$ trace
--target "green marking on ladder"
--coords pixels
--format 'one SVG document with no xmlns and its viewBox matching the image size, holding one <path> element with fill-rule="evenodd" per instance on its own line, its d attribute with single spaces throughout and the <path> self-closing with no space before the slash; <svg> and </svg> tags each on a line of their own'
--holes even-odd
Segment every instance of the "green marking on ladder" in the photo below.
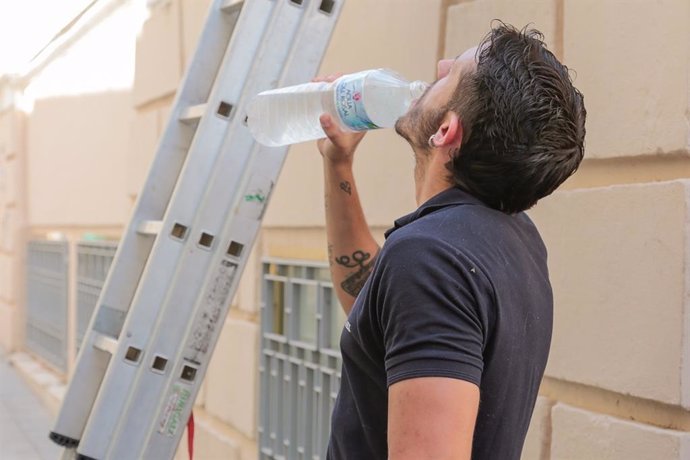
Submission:
<svg viewBox="0 0 690 460">
<path fill-rule="evenodd" d="M 251 194 L 247 194 L 244 198 L 246 202 L 257 202 L 262 203 L 265 201 L 266 197 L 260 192 L 256 192 L 258 193 Z"/>
</svg>

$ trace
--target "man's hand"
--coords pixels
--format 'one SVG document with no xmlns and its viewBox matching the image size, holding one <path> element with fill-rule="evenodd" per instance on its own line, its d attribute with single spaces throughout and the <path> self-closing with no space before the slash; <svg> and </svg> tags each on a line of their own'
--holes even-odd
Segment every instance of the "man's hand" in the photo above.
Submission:
<svg viewBox="0 0 690 460">
<path fill-rule="evenodd" d="M 345 163 L 352 163 L 354 152 L 366 133 L 367 132 L 346 132 L 342 130 L 332 118 L 329 114 L 323 114 L 320 118 L 321 126 L 328 137 L 317 141 L 318 148 L 324 159 L 329 161 L 334 164 Z"/>
<path fill-rule="evenodd" d="M 346 163 L 352 163 L 352 158 L 357 147 L 367 132 L 350 132 L 342 130 L 329 114 L 322 114 L 320 118 L 321 125 L 327 137 L 319 140 L 317 143 L 318 148 L 324 159 L 333 164 Z M 316 78 L 311 81 L 318 82 L 333 82 L 343 74 L 333 74 L 328 76 Z"/>
</svg>

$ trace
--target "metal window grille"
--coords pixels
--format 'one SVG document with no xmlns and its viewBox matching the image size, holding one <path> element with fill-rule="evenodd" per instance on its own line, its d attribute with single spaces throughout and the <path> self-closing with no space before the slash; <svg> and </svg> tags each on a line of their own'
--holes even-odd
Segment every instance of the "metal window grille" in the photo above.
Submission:
<svg viewBox="0 0 690 460">
<path fill-rule="evenodd" d="M 260 363 L 260 406 L 259 429 L 261 459 L 325 459 L 332 411 L 340 384 L 341 356 L 339 350 L 340 335 L 345 321 L 345 316 L 335 294 L 327 264 L 266 258 L 263 263 L 262 296 L 262 335 Z"/>
<path fill-rule="evenodd" d="M 99 296 L 105 282 L 117 248 L 117 243 L 113 241 L 92 241 L 88 242 L 78 242 L 77 247 L 77 318 L 76 347 L 79 348 L 88 327 L 90 319 L 97 304 Z"/>
<path fill-rule="evenodd" d="M 28 242 L 27 267 L 27 298 L 26 343 L 27 348 L 46 360 L 60 370 L 66 371 L 67 355 L 67 342 L 68 252 L 68 242 L 35 240 Z"/>
</svg>

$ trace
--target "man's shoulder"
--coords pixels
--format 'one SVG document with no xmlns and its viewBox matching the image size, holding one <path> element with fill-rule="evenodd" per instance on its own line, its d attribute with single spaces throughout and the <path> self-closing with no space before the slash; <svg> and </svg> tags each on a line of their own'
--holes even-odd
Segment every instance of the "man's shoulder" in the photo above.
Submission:
<svg viewBox="0 0 690 460">
<path fill-rule="evenodd" d="M 524 212 L 510 215 L 481 205 L 461 205 L 444 207 L 421 217 L 391 233 L 387 239 L 379 256 L 383 266 L 394 264 L 414 264 L 420 267 L 441 264 L 480 266 L 487 276 L 493 270 L 495 261 L 525 253 L 535 254 L 545 259 L 546 249 L 535 225 Z"/>
<path fill-rule="evenodd" d="M 470 249 L 475 236 L 504 231 L 510 224 L 521 226 L 534 226 L 524 212 L 517 215 L 508 215 L 504 213 L 482 205 L 466 204 L 448 206 L 434 210 L 399 228 L 390 234 L 386 241 L 386 245 L 390 248 L 410 247 L 420 249 L 445 243 L 455 247 L 459 250 Z"/>
<path fill-rule="evenodd" d="M 420 219 L 398 230 L 387 238 L 378 257 L 386 261 L 402 262 L 408 259 L 419 260 L 422 255 L 427 255 L 439 248 L 439 244 L 443 244 L 441 236 L 438 232 L 430 231 L 424 223 Z"/>
<path fill-rule="evenodd" d="M 397 230 L 388 237 L 378 256 L 377 264 L 379 273 L 384 270 L 389 270 L 404 279 L 406 273 L 415 279 L 422 279 L 437 276 L 442 272 L 449 274 L 469 271 L 473 276 L 477 272 L 478 262 L 482 250 L 472 237 L 471 225 L 457 223 L 444 218 L 445 210 L 439 210 L 438 212 L 425 216 Z"/>
</svg>

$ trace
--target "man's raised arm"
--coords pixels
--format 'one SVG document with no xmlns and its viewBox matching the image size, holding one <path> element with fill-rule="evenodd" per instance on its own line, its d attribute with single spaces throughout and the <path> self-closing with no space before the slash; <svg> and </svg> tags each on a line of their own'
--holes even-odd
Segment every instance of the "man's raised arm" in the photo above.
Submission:
<svg viewBox="0 0 690 460">
<path fill-rule="evenodd" d="M 332 279 L 339 299 L 346 313 L 349 314 L 355 299 L 372 270 L 379 248 L 370 231 L 363 212 L 353 175 L 353 155 L 365 133 L 351 133 L 342 131 L 329 115 L 323 114 L 320 120 L 323 128 L 328 137 L 318 141 L 318 147 L 323 157 L 325 186 L 325 207 L 329 262 Z"/>
</svg>

